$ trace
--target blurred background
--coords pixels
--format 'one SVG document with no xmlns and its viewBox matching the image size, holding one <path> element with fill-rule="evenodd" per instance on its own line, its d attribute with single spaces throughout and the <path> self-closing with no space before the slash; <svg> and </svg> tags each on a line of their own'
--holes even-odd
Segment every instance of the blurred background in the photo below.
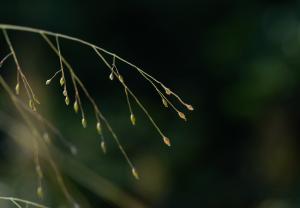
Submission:
<svg viewBox="0 0 300 208">
<path fill-rule="evenodd" d="M 40 111 L 63 132 L 65 138 L 78 147 L 78 155 L 72 156 L 59 140 L 53 139 L 60 153 L 53 152 L 54 159 L 60 167 L 70 191 L 82 207 L 194 207 L 223 208 L 227 207 L 260 208 L 287 208 L 300 206 L 299 134 L 300 106 L 300 1 L 211 1 L 205 0 L 143 1 L 76 1 L 72 0 L 24 1 L 14 1 L 0 0 L 0 22 L 34 27 L 79 37 L 115 53 L 139 66 L 175 91 L 195 107 L 195 112 L 187 113 L 188 123 L 183 122 L 172 110 L 163 108 L 160 99 L 151 87 L 132 69 L 122 64 L 118 68 L 132 89 L 136 93 L 165 133 L 172 141 L 172 148 L 166 147 L 157 133 L 137 105 L 132 105 L 137 118 L 137 126 L 131 127 L 126 99 L 120 84 L 108 80 L 109 72 L 91 49 L 68 40 L 61 40 L 61 52 L 70 62 L 112 125 L 133 162 L 140 173 L 141 181 L 134 180 L 128 166 L 108 133 L 104 132 L 108 145 L 108 153 L 104 156 L 100 149 L 100 139 L 95 132 L 92 108 L 84 99 L 89 127 L 85 130 L 81 127 L 80 116 L 65 106 L 58 78 L 46 87 L 44 82 L 59 69 L 59 60 L 39 35 L 21 32 L 8 31 L 24 71 L 41 101 Z M 31 152 L 17 145 L 26 137 L 25 129 L 16 125 L 19 116 L 6 94 L 1 88 L 0 103 L 1 114 L 0 149 L 0 195 L 5 196 L 15 196 L 40 202 L 51 207 L 69 207 L 47 163 L 42 162 L 46 177 L 43 182 L 45 197 L 40 201 L 35 194 L 36 179 Z M 15 85 L 15 69 L 12 59 L 0 70 L 11 87 Z M 1 35 L 0 40 L 0 57 L 4 57 L 9 51 Z M 0 202 L 3 207 L 13 207 L 8 203 Z"/>
</svg>

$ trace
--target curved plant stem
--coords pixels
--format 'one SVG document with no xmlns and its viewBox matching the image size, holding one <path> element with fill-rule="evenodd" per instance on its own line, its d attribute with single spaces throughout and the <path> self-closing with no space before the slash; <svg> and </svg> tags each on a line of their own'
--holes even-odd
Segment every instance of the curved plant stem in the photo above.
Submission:
<svg viewBox="0 0 300 208">
<path fill-rule="evenodd" d="M 48 207 L 37 203 L 22 199 L 13 197 L 6 197 L 0 196 L 0 200 L 4 200 L 11 201 L 14 205 L 15 203 L 16 207 L 20 208 L 22 206 L 18 203 L 22 203 L 26 205 L 30 205 L 37 208 L 48 208 Z"/>
<path fill-rule="evenodd" d="M 144 78 L 148 77 L 150 79 L 161 86 L 164 90 L 169 92 L 171 94 L 183 105 L 189 110 L 194 110 L 194 108 L 189 104 L 183 101 L 181 97 L 174 92 L 172 91 L 168 88 L 161 82 L 149 74 L 144 71 L 140 68 L 134 64 L 126 60 L 114 53 L 110 52 L 107 50 L 92 43 L 86 41 L 79 38 L 76 38 L 68 35 L 57 33 L 52 32 L 45 30 L 38 29 L 30 27 L 21 26 L 6 24 L 0 24 L 0 28 L 4 30 L 11 30 L 28 32 L 42 34 L 50 36 L 55 36 L 53 37 L 65 39 L 77 42 L 90 47 L 101 51 L 113 57 L 113 58 L 118 60 L 132 67 L 142 74 Z M 148 79 L 145 80 L 149 81 Z"/>
</svg>

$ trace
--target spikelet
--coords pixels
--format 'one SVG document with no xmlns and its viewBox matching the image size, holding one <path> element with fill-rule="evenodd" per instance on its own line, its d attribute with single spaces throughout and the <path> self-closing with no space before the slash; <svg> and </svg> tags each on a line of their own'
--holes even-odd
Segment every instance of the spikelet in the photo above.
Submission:
<svg viewBox="0 0 300 208">
<path fill-rule="evenodd" d="M 18 82 L 15 87 L 15 91 L 18 96 L 20 91 L 20 86 Z"/>
<path fill-rule="evenodd" d="M 76 155 L 78 151 L 77 152 L 77 148 L 73 145 L 71 146 L 70 147 L 70 152 L 73 154 L 71 155 Z"/>
<path fill-rule="evenodd" d="M 44 195 L 43 190 L 41 186 L 38 186 L 37 191 L 37 195 L 39 198 L 43 198 Z"/>
<path fill-rule="evenodd" d="M 65 83 L 65 80 L 62 76 L 60 79 L 60 84 L 62 87 Z"/>
<path fill-rule="evenodd" d="M 188 104 L 186 104 L 187 109 L 191 111 L 195 110 L 194 109 L 192 105 Z"/>
<path fill-rule="evenodd" d="M 38 176 L 40 179 L 43 178 L 43 174 L 40 166 L 38 164 L 36 167 L 36 172 Z"/>
<path fill-rule="evenodd" d="M 164 105 L 167 109 L 168 105 L 168 104 L 166 100 L 164 99 L 162 99 L 163 106 Z"/>
<path fill-rule="evenodd" d="M 99 135 L 102 133 L 101 123 L 99 122 L 97 122 L 96 127 L 96 129 Z"/>
<path fill-rule="evenodd" d="M 170 89 L 169 88 L 165 88 L 165 91 L 167 95 L 171 95 L 172 93 Z"/>
<path fill-rule="evenodd" d="M 82 118 L 81 122 L 84 129 L 85 128 L 87 127 L 87 122 L 85 118 Z"/>
<path fill-rule="evenodd" d="M 134 179 L 139 180 L 139 175 L 135 168 L 132 168 L 132 175 L 136 178 Z"/>
<path fill-rule="evenodd" d="M 29 102 L 29 106 L 32 111 L 36 111 L 36 108 L 32 99 L 30 99 Z"/>
<path fill-rule="evenodd" d="M 112 80 L 114 79 L 114 75 L 112 71 L 109 76 L 109 79 Z"/>
<path fill-rule="evenodd" d="M 187 121 L 185 114 L 179 111 L 178 112 L 179 117 L 185 121 Z"/>
<path fill-rule="evenodd" d="M 65 88 L 63 91 L 63 94 L 66 98 L 67 94 L 67 90 Z"/>
<path fill-rule="evenodd" d="M 68 106 L 70 103 L 69 97 L 67 95 L 65 98 L 65 104 Z"/>
<path fill-rule="evenodd" d="M 120 75 L 118 75 L 119 80 L 122 84 L 124 81 L 124 80 L 122 76 Z"/>
<path fill-rule="evenodd" d="M 170 147 L 171 145 L 170 139 L 164 136 L 163 135 L 163 140 L 166 145 Z"/>
<path fill-rule="evenodd" d="M 136 119 L 133 113 L 132 115 L 131 113 L 130 118 L 132 125 L 135 125 L 136 123 Z"/>
<path fill-rule="evenodd" d="M 51 83 L 51 79 L 46 80 L 46 83 L 44 84 L 49 85 Z"/>
<path fill-rule="evenodd" d="M 101 148 L 104 154 L 106 153 L 107 149 L 106 150 L 106 145 L 104 141 L 101 141 Z"/>
<path fill-rule="evenodd" d="M 48 133 L 45 132 L 43 135 L 43 138 L 46 143 L 49 144 L 51 143 L 51 140 Z"/>
<path fill-rule="evenodd" d="M 79 109 L 79 106 L 77 101 L 75 101 L 73 106 L 75 113 L 77 113 Z"/>
<path fill-rule="evenodd" d="M 78 203 L 74 202 L 73 204 L 73 208 L 80 208 L 80 205 Z"/>
</svg>

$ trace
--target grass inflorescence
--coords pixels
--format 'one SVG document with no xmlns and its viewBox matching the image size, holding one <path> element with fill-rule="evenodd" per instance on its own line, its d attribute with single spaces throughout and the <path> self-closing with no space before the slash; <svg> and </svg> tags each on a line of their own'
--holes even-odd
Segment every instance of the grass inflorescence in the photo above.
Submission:
<svg viewBox="0 0 300 208">
<path fill-rule="evenodd" d="M 190 111 L 194 111 L 193 106 L 183 101 L 180 96 L 164 84 L 137 66 L 117 55 L 91 43 L 75 37 L 33 28 L 13 25 L 0 24 L 0 28 L 9 49 L 9 53 L 4 56 L 0 61 L 0 69 L 9 58 L 13 58 L 16 68 L 16 83 L 13 90 L 0 74 L 0 83 L 7 93 L 27 125 L 31 129 L 33 136 L 32 143 L 34 148 L 34 160 L 37 177 L 37 195 L 41 198 L 45 197 L 42 186 L 43 172 L 40 162 L 40 151 L 46 152 L 48 162 L 53 169 L 56 175 L 58 183 L 67 199 L 74 205 L 78 205 L 70 194 L 65 185 L 61 174 L 57 166 L 54 162 L 49 151 L 47 151 L 47 145 L 51 144 L 51 134 L 56 135 L 70 150 L 72 154 L 76 154 L 77 150 L 74 145 L 68 142 L 56 128 L 48 121 L 39 114 L 38 109 L 40 102 L 36 96 L 19 61 L 18 57 L 10 38 L 8 31 L 18 31 L 34 33 L 40 35 L 43 40 L 47 43 L 49 47 L 58 57 L 58 69 L 44 82 L 48 86 L 52 84 L 58 76 L 58 83 L 61 87 L 63 97 L 66 105 L 71 106 L 76 114 L 79 113 L 81 117 L 81 124 L 84 129 L 89 125 L 94 126 L 96 133 L 101 137 L 100 146 L 105 154 L 107 150 L 106 141 L 103 135 L 103 128 L 106 128 L 110 133 L 131 169 L 131 172 L 135 179 L 140 179 L 138 172 L 121 144 L 117 135 L 93 98 L 76 72 L 73 66 L 68 62 L 63 54 L 62 40 L 67 40 L 76 42 L 89 47 L 99 60 L 105 64 L 108 71 L 108 80 L 119 82 L 125 94 L 129 112 L 129 119 L 132 125 L 136 125 L 138 120 L 134 113 L 134 103 L 141 109 L 159 134 L 162 140 L 167 146 L 171 146 L 171 141 L 165 134 L 139 99 L 135 94 L 127 85 L 126 78 L 118 69 L 118 65 L 121 63 L 129 65 L 134 70 L 151 85 L 160 97 L 162 102 L 162 106 L 166 108 L 172 108 L 178 115 L 180 119 L 187 121 L 186 115 L 175 106 L 178 104 Z M 88 117 L 85 112 L 85 107 L 82 101 L 84 98 L 92 105 L 96 122 L 95 124 L 89 124 Z M 20 202 L 25 202 L 18 199 L 6 198 L 16 205 Z M 67 85 L 73 88 L 74 95 L 70 97 Z M 24 92 L 28 100 L 24 100 L 17 96 Z M 43 127 L 41 131 L 34 120 L 39 121 Z M 179 102 L 174 103 L 168 98 L 172 96 Z M 71 76 L 71 82 L 66 80 L 66 76 Z M 104 55 L 112 57 L 110 62 Z M 55 37 L 55 41 L 50 39 Z"/>
</svg>

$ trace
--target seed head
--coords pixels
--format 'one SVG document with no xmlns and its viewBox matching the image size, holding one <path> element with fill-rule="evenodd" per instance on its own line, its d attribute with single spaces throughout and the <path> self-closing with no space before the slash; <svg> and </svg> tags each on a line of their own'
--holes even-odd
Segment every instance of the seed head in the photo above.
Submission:
<svg viewBox="0 0 300 208">
<path fill-rule="evenodd" d="M 51 82 L 51 80 L 49 79 L 47 80 L 46 81 L 46 85 L 49 85 Z"/>
<path fill-rule="evenodd" d="M 114 75 L 112 71 L 110 75 L 109 74 L 109 79 L 112 80 L 114 79 Z"/>
<path fill-rule="evenodd" d="M 65 98 L 65 104 L 68 106 L 70 103 L 69 97 L 67 95 Z"/>
<path fill-rule="evenodd" d="M 132 125 L 135 125 L 136 123 L 136 119 L 133 113 L 132 115 L 131 113 L 130 118 Z"/>
<path fill-rule="evenodd" d="M 75 113 L 77 113 L 79 109 L 78 103 L 79 102 L 75 101 L 73 106 Z"/>
<path fill-rule="evenodd" d="M 74 202 L 73 204 L 73 208 L 80 208 L 80 205 L 78 203 Z"/>
<path fill-rule="evenodd" d="M 193 111 L 194 109 L 192 105 L 188 104 L 186 106 L 188 110 Z"/>
<path fill-rule="evenodd" d="M 16 94 L 19 95 L 20 87 L 19 83 L 17 83 L 15 87 Z"/>
<path fill-rule="evenodd" d="M 85 118 L 82 118 L 81 122 L 84 129 L 85 128 L 87 127 L 87 122 Z"/>
<path fill-rule="evenodd" d="M 169 88 L 165 88 L 165 91 L 167 95 L 171 95 L 172 93 L 170 89 Z"/>
<path fill-rule="evenodd" d="M 32 99 L 30 99 L 29 102 L 29 106 L 31 110 L 36 111 L 36 108 Z"/>
<path fill-rule="evenodd" d="M 118 77 L 120 82 L 123 83 L 124 81 L 123 77 L 120 75 Z"/>
<path fill-rule="evenodd" d="M 164 143 L 168 146 L 170 147 L 171 145 L 170 139 L 164 136 L 163 139 Z"/>
<path fill-rule="evenodd" d="M 163 106 L 164 105 L 167 109 L 168 105 L 168 104 L 166 100 L 164 99 L 162 99 Z"/>
<path fill-rule="evenodd" d="M 73 155 L 76 155 L 77 153 L 77 149 L 73 144 L 71 147 L 70 145 L 70 150 Z"/>
<path fill-rule="evenodd" d="M 187 121 L 185 114 L 179 111 L 178 110 L 178 114 L 180 118 L 186 121 Z"/>
<path fill-rule="evenodd" d="M 63 95 L 66 96 L 67 96 L 67 90 L 65 88 L 63 91 Z"/>
<path fill-rule="evenodd" d="M 37 191 L 37 195 L 39 198 L 43 198 L 44 194 L 43 195 L 43 190 L 41 186 L 38 186 Z"/>
<path fill-rule="evenodd" d="M 48 133 L 45 132 L 43 135 L 43 139 L 44 139 L 46 143 L 50 144 L 51 142 L 51 140 Z"/>
<path fill-rule="evenodd" d="M 102 133 L 101 123 L 99 122 L 98 121 L 96 125 L 96 129 L 99 135 L 100 134 Z"/>
<path fill-rule="evenodd" d="M 139 180 L 139 175 L 134 167 L 133 169 L 132 167 L 132 175 L 136 178 L 134 179 Z"/>
<path fill-rule="evenodd" d="M 106 154 L 107 148 L 106 150 L 106 145 L 104 141 L 101 141 L 101 148 L 104 154 Z"/>
<path fill-rule="evenodd" d="M 38 164 L 36 167 L 36 171 L 38 176 L 40 179 L 43 178 L 43 174 L 40 166 Z"/>
<path fill-rule="evenodd" d="M 65 83 L 65 80 L 62 76 L 60 79 L 60 84 L 62 87 Z"/>
</svg>

